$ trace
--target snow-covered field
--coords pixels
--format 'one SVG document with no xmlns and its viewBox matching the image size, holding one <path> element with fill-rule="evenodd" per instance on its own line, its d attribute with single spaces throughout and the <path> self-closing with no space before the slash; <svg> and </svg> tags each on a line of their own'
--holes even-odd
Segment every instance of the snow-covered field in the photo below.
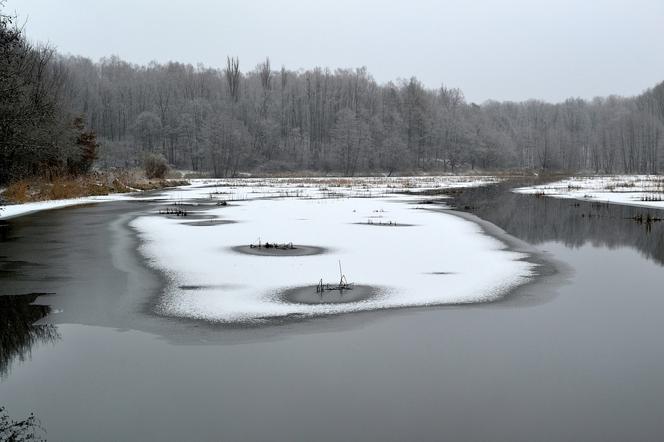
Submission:
<svg viewBox="0 0 664 442">
<path fill-rule="evenodd" d="M 428 210 L 428 205 L 419 203 L 424 198 L 416 195 L 395 195 L 395 191 L 409 190 L 415 193 L 423 190 L 475 186 L 496 181 L 489 177 L 430 177 L 424 178 L 303 179 L 237 180 L 199 180 L 190 186 L 163 193 L 164 207 L 187 208 L 187 217 L 154 214 L 137 218 L 131 223 L 143 240 L 141 251 L 152 265 L 167 275 L 168 287 L 156 308 L 164 315 L 224 322 L 251 322 L 296 316 L 305 317 L 384 308 L 479 302 L 497 299 L 514 287 L 525 282 L 533 275 L 534 265 L 524 260 L 523 254 L 506 250 L 501 242 L 484 234 L 479 226 L 452 215 Z M 286 290 L 298 287 L 315 286 L 320 279 L 332 283 L 339 281 L 339 260 L 349 282 L 377 288 L 375 296 L 357 302 L 309 304 L 290 302 L 282 297 Z M 308 256 L 254 256 L 240 253 L 230 248 L 257 243 L 263 241 L 324 247 L 327 253 Z M 228 206 L 217 206 L 219 201 L 228 201 Z"/>
<path fill-rule="evenodd" d="M 546 184 L 515 189 L 515 192 L 527 194 L 535 194 L 561 198 L 567 198 L 657 208 L 664 208 L 664 176 L 652 175 L 612 175 L 608 176 L 575 177 Z"/>
</svg>

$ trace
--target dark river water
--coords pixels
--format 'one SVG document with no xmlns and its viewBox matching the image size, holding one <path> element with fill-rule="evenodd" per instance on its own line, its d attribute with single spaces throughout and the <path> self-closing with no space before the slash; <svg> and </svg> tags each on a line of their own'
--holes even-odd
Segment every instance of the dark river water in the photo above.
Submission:
<svg viewBox="0 0 664 442">
<path fill-rule="evenodd" d="M 664 441 L 664 222 L 640 222 L 633 220 L 654 210 L 513 194 L 504 185 L 483 189 L 466 190 L 453 200 L 458 208 L 490 222 L 537 250 L 549 264 L 546 276 L 498 302 L 480 305 L 406 309 L 345 315 L 261 328 L 224 328 L 203 323 L 165 318 L 151 314 L 151 307 L 162 286 L 161 277 L 147 268 L 136 252 L 136 240 L 126 223 L 135 216 L 155 208 L 144 202 L 121 202 L 43 212 L 3 222 L 0 228 L 0 402 L 15 419 L 35 412 L 51 441 L 154 440 L 293 440 L 624 441 Z"/>
</svg>

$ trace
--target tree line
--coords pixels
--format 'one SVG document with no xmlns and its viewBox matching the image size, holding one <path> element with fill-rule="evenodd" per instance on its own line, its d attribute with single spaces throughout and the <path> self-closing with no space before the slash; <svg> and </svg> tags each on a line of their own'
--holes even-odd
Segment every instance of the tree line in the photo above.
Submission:
<svg viewBox="0 0 664 442">
<path fill-rule="evenodd" d="M 364 68 L 292 70 L 274 68 L 268 59 L 243 73 L 238 58 L 228 57 L 222 69 L 171 62 L 136 65 L 111 56 L 96 62 L 84 57 L 59 55 L 51 48 L 30 45 L 10 17 L 2 16 L 0 43 L 0 121 L 0 182 L 46 170 L 62 172 L 86 171 L 95 162 L 100 168 L 137 166 L 147 154 L 162 154 L 173 167 L 224 176 L 235 176 L 241 172 L 277 173 L 306 171 L 347 175 L 382 173 L 455 172 L 465 170 L 530 170 L 603 173 L 657 173 L 664 165 L 664 82 L 638 96 L 597 98 L 591 100 L 571 99 L 555 104 L 540 101 L 468 103 L 459 89 L 444 87 L 429 89 L 414 77 L 379 85 Z"/>
<path fill-rule="evenodd" d="M 86 116 L 87 122 L 103 141 L 103 161 L 108 165 L 130 166 L 143 152 L 161 152 L 173 166 L 211 172 L 218 176 L 232 176 L 243 170 L 261 170 L 267 172 L 308 170 L 351 175 L 368 172 L 456 171 L 460 169 L 537 169 L 546 171 L 635 172 L 657 173 L 664 160 L 660 153 L 664 137 L 664 82 L 637 97 L 625 98 L 614 96 L 590 100 L 572 99 L 554 105 L 543 101 L 466 103 L 461 90 L 444 87 L 434 90 L 426 88 L 415 78 L 379 85 L 364 68 L 331 70 L 320 68 L 305 71 L 273 70 L 269 59 L 244 74 L 240 71 L 238 58 L 228 58 L 225 70 L 174 63 L 136 66 L 113 56 L 95 63 L 85 57 L 60 58 L 71 73 L 75 84 L 74 111 Z"/>
<path fill-rule="evenodd" d="M 15 18 L 0 12 L 0 184 L 22 177 L 36 175 L 59 175 L 65 173 L 76 174 L 88 171 L 92 165 L 96 155 L 97 142 L 94 131 L 86 129 L 84 115 L 75 111 L 75 103 L 69 99 L 76 95 L 72 88 L 76 87 L 66 62 L 51 47 L 29 43 L 15 22 Z M 0 0 L 0 9 L 4 4 Z"/>
</svg>

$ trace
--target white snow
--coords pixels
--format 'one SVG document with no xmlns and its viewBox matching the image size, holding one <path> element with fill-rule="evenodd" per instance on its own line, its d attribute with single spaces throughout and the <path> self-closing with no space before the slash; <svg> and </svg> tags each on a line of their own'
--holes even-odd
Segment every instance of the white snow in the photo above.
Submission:
<svg viewBox="0 0 664 442">
<path fill-rule="evenodd" d="M 532 276 L 535 265 L 523 260 L 526 255 L 506 250 L 502 243 L 484 234 L 479 226 L 452 215 L 427 210 L 427 206 L 417 204 L 423 197 L 388 194 L 405 187 L 410 190 L 481 185 L 494 179 L 439 177 L 407 179 L 356 179 L 341 183 L 330 179 L 266 180 L 207 180 L 194 182 L 190 187 L 164 193 L 164 201 L 175 202 L 198 198 L 202 206 L 206 201 L 225 200 L 230 202 L 228 206 L 211 208 L 203 213 L 238 223 L 200 227 L 190 225 L 194 217 L 175 219 L 156 214 L 135 219 L 132 224 L 143 240 L 141 251 L 152 265 L 168 275 L 168 287 L 157 308 L 164 315 L 224 322 L 253 321 L 291 315 L 312 316 L 397 307 L 481 302 L 497 299 Z M 356 284 L 380 287 L 380 295 L 369 300 L 339 304 L 312 305 L 286 302 L 279 296 L 287 288 L 315 285 L 320 279 L 332 283 L 339 280 L 338 259 L 342 263 L 347 279 Z M 264 241 L 329 247 L 329 252 L 321 255 L 284 257 L 252 256 L 232 251 L 230 247 L 256 243 L 259 238 Z M 370 218 L 374 223 L 389 222 L 413 225 L 397 227 L 365 225 Z"/>
<path fill-rule="evenodd" d="M 432 176 L 430 177 L 374 177 L 336 178 L 317 177 L 309 178 L 260 178 L 238 179 L 198 179 L 190 180 L 191 185 L 179 187 L 174 191 L 169 191 L 156 198 L 168 201 L 201 198 L 231 201 L 273 197 L 329 198 L 342 195 L 346 197 L 373 198 L 399 192 L 407 192 L 416 193 L 434 189 L 451 189 L 480 186 L 498 182 L 498 178 L 491 176 Z"/>
<path fill-rule="evenodd" d="M 664 208 L 664 176 L 652 175 L 610 175 L 606 176 L 575 177 L 546 184 L 515 189 L 516 193 L 536 194 L 560 198 L 569 198 L 581 200 L 602 202 L 656 208 Z"/>
<path fill-rule="evenodd" d="M 136 193 L 127 193 L 35 202 L 7 205 L 0 205 L 0 219 L 8 219 L 41 211 L 93 203 L 128 200 L 159 200 L 170 201 L 185 198 L 211 198 L 232 200 L 262 197 L 305 195 L 311 197 L 329 196 L 342 190 L 348 195 L 370 197 L 396 190 L 417 190 L 437 188 L 457 188 L 483 185 L 499 181 L 493 176 L 447 176 L 445 177 L 405 177 L 383 178 L 372 177 L 360 178 L 304 178 L 260 179 L 195 179 L 190 181 L 190 185 L 180 186 L 165 193 L 143 197 L 136 196 Z"/>
</svg>

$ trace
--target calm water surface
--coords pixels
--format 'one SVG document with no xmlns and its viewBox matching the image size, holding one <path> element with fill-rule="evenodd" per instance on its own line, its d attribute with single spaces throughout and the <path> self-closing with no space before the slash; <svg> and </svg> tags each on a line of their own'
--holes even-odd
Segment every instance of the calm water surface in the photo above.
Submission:
<svg viewBox="0 0 664 442">
<path fill-rule="evenodd" d="M 364 440 L 655 441 L 664 439 L 664 223 L 639 224 L 631 218 L 651 210 L 511 194 L 503 185 L 463 192 L 454 203 L 530 244 L 557 263 L 558 274 L 523 289 L 501 302 L 474 306 L 423 308 L 355 314 L 263 328 L 223 328 L 154 316 L 149 309 L 162 284 L 158 276 L 145 267 L 135 252 L 135 238 L 125 225 L 131 217 L 153 208 L 147 203 L 125 202 L 44 212 L 5 222 L 0 229 L 0 400 L 16 418 L 34 412 L 46 427 L 49 440 Z M 7 296 L 51 292 L 45 296 Z M 54 310 L 29 304 L 34 300 Z"/>
</svg>

